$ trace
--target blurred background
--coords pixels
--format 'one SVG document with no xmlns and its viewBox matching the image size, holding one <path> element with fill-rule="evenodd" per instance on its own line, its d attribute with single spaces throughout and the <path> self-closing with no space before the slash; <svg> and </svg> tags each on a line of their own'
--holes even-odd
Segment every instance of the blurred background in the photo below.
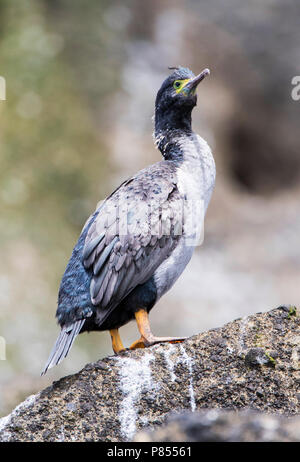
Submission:
<svg viewBox="0 0 300 462">
<path fill-rule="evenodd" d="M 0 101 L 0 247 L 0 334 L 6 341 L 6 360 L 0 361 L 0 416 L 6 414 L 27 395 L 38 391 L 64 375 L 76 372 L 87 363 L 112 354 L 109 333 L 90 333 L 78 337 L 67 359 L 41 379 L 40 373 L 59 331 L 54 318 L 59 284 L 73 247 L 87 218 L 101 200 L 125 179 L 148 164 L 160 160 L 160 154 L 154 147 L 152 138 L 154 101 L 157 90 L 168 73 L 168 66 L 184 65 L 198 73 L 207 66 L 212 74 L 198 88 L 198 104 L 193 117 L 194 130 L 206 139 L 212 147 L 217 166 L 216 188 L 206 218 L 204 244 L 198 248 L 189 266 L 174 287 L 155 307 L 150 315 L 153 331 L 159 335 L 191 335 L 252 313 L 271 309 L 282 304 L 299 304 L 300 256 L 300 172 L 299 127 L 300 103 L 291 99 L 292 77 L 300 74 L 300 4 L 298 0 L 254 0 L 250 3 L 237 0 L 184 1 L 154 0 L 150 2 L 99 0 L 0 0 L 0 73 L 7 81 L 6 101 Z M 138 337 L 136 326 L 131 324 L 120 331 L 127 346 Z"/>
</svg>

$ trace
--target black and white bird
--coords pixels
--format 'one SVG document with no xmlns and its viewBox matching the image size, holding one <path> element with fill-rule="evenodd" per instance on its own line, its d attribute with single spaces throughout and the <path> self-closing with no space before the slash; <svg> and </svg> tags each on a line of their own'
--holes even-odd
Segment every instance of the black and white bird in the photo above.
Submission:
<svg viewBox="0 0 300 462">
<path fill-rule="evenodd" d="M 119 333 L 119 328 L 132 320 L 136 320 L 140 337 L 130 348 L 146 347 L 161 342 L 183 341 L 183 338 L 154 336 L 151 331 L 148 316 L 149 312 L 160 298 L 170 289 L 181 274 L 190 260 L 203 228 L 203 220 L 215 183 L 215 164 L 209 145 L 191 129 L 191 113 L 197 102 L 196 87 L 210 72 L 206 69 L 196 76 L 188 68 L 176 67 L 163 83 L 157 94 L 155 105 L 155 142 L 163 157 L 161 161 L 147 167 L 120 185 L 93 213 L 84 227 L 67 266 L 61 282 L 56 315 L 61 331 L 42 373 L 62 361 L 68 353 L 77 334 L 87 331 L 110 331 L 113 351 L 117 354 L 124 349 Z"/>
</svg>

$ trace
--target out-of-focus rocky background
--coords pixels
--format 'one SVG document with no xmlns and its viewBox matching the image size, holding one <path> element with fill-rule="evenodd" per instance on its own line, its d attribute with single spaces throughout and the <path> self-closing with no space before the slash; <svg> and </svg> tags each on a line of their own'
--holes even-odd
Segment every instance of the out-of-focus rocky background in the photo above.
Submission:
<svg viewBox="0 0 300 462">
<path fill-rule="evenodd" d="M 188 335 L 222 325 L 232 319 L 286 303 L 299 304 L 300 252 L 300 182 L 299 127 L 300 103 L 291 98 L 293 76 L 300 75 L 300 34 L 298 24 L 300 5 L 297 0 L 257 0 L 243 4 L 237 0 L 186 1 L 156 0 L 151 2 L 92 0 L 88 2 L 65 0 L 0 0 L 0 73 L 6 80 L 7 90 L 6 101 L 0 101 L 0 238 L 1 252 L 0 275 L 0 336 L 6 340 L 6 360 L 0 360 L 0 415 L 4 415 L 26 396 L 38 391 L 63 375 L 75 372 L 85 364 L 111 353 L 109 334 L 94 333 L 78 337 L 67 360 L 42 379 L 39 375 L 58 332 L 54 317 L 59 282 L 75 242 L 86 219 L 97 203 L 124 179 L 146 165 L 160 159 L 151 136 L 154 99 L 161 82 L 168 74 L 167 66 L 181 64 L 199 72 L 205 67 L 211 68 L 211 75 L 198 89 L 198 106 L 194 112 L 194 129 L 206 139 L 212 147 L 217 165 L 217 184 L 206 218 L 204 243 L 197 251 L 191 263 L 172 291 L 163 298 L 151 314 L 152 329 L 159 335 Z M 137 338 L 136 326 L 130 325 L 121 330 L 126 345 Z"/>
</svg>

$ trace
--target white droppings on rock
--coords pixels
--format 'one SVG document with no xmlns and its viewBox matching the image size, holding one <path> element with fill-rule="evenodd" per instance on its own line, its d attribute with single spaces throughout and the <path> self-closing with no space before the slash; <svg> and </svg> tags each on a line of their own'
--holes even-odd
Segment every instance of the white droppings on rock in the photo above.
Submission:
<svg viewBox="0 0 300 462">
<path fill-rule="evenodd" d="M 193 359 L 187 354 L 185 349 L 184 349 L 183 345 L 180 345 L 180 349 L 182 354 L 183 362 L 187 365 L 189 372 L 190 382 L 189 386 L 190 402 L 192 412 L 194 412 L 196 408 L 195 398 L 193 386 Z"/>
<path fill-rule="evenodd" d="M 13 418 L 18 417 L 24 409 L 25 409 L 34 404 L 35 400 L 40 395 L 38 394 L 34 395 L 31 395 L 22 402 L 7 416 L 0 419 L 0 432 L 3 432 L 1 436 L 1 441 L 9 441 L 10 435 L 9 426 Z"/>
<path fill-rule="evenodd" d="M 118 415 L 121 426 L 121 430 L 120 431 L 123 437 L 128 440 L 132 439 L 136 431 L 137 412 L 136 405 L 140 400 L 143 392 L 156 392 L 158 385 L 152 379 L 152 375 L 150 366 L 150 362 L 155 360 L 153 354 L 149 353 L 145 353 L 143 357 L 139 360 L 131 358 L 117 358 L 117 365 L 119 369 L 120 383 L 120 389 L 123 394 Z M 141 417 L 142 424 L 145 425 L 144 421 Z"/>
<path fill-rule="evenodd" d="M 147 426 L 149 424 L 149 420 L 146 416 L 142 416 L 140 419 L 141 423 L 143 426 Z"/>
<path fill-rule="evenodd" d="M 174 368 L 175 364 L 173 360 L 171 358 L 171 353 L 174 352 L 175 348 L 174 345 L 170 344 L 168 350 L 164 349 L 163 352 L 167 366 L 170 372 L 171 377 L 171 381 L 174 382 L 176 378 L 176 376 L 174 372 Z"/>
<path fill-rule="evenodd" d="M 178 350 L 174 345 L 170 344 L 168 350 L 164 349 L 163 352 L 167 366 L 169 370 L 171 377 L 171 381 L 176 381 L 176 375 L 174 371 L 175 365 L 180 364 L 185 364 L 188 368 L 190 381 L 189 386 L 189 390 L 191 410 L 194 412 L 196 408 L 195 397 L 193 386 L 193 360 L 187 353 L 183 345 L 181 343 L 180 347 L 181 355 L 178 355 Z M 172 359 L 171 356 L 172 353 L 174 353 L 175 360 Z"/>
<path fill-rule="evenodd" d="M 300 336 L 298 335 L 299 336 L 292 335 L 290 339 L 290 343 L 294 346 L 292 347 L 291 360 L 291 364 L 294 370 L 299 370 L 300 368 L 299 354 L 300 352 Z"/>
<path fill-rule="evenodd" d="M 57 431 L 57 441 L 60 442 L 64 442 L 65 440 L 65 434 L 64 429 L 65 431 L 64 425 L 61 425 L 59 429 Z"/>
<path fill-rule="evenodd" d="M 245 341 L 245 336 L 246 328 L 248 324 L 248 316 L 243 316 L 245 317 L 241 318 L 240 325 L 239 346 L 241 351 L 245 351 L 246 350 Z"/>
</svg>

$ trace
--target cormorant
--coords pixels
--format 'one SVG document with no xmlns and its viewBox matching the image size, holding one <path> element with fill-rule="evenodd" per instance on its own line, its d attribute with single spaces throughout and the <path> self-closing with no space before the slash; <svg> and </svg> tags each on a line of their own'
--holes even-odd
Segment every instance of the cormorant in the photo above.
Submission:
<svg viewBox="0 0 300 462">
<path fill-rule="evenodd" d="M 85 331 L 110 331 L 113 351 L 117 354 L 124 349 L 119 333 L 119 328 L 135 318 L 141 336 L 130 348 L 146 347 L 161 342 L 180 341 L 184 338 L 156 337 L 151 332 L 148 314 L 160 297 L 171 288 L 190 260 L 203 226 L 203 220 L 215 183 L 215 164 L 209 145 L 191 129 L 191 113 L 197 101 L 196 87 L 210 72 L 206 69 L 196 76 L 188 68 L 178 67 L 166 78 L 157 94 L 155 105 L 155 142 L 164 159 L 140 171 L 136 175 L 125 181 L 102 203 L 90 217 L 84 227 L 67 266 L 60 285 L 56 315 L 61 331 L 46 364 L 42 374 L 66 357 L 77 335 Z"/>
</svg>

